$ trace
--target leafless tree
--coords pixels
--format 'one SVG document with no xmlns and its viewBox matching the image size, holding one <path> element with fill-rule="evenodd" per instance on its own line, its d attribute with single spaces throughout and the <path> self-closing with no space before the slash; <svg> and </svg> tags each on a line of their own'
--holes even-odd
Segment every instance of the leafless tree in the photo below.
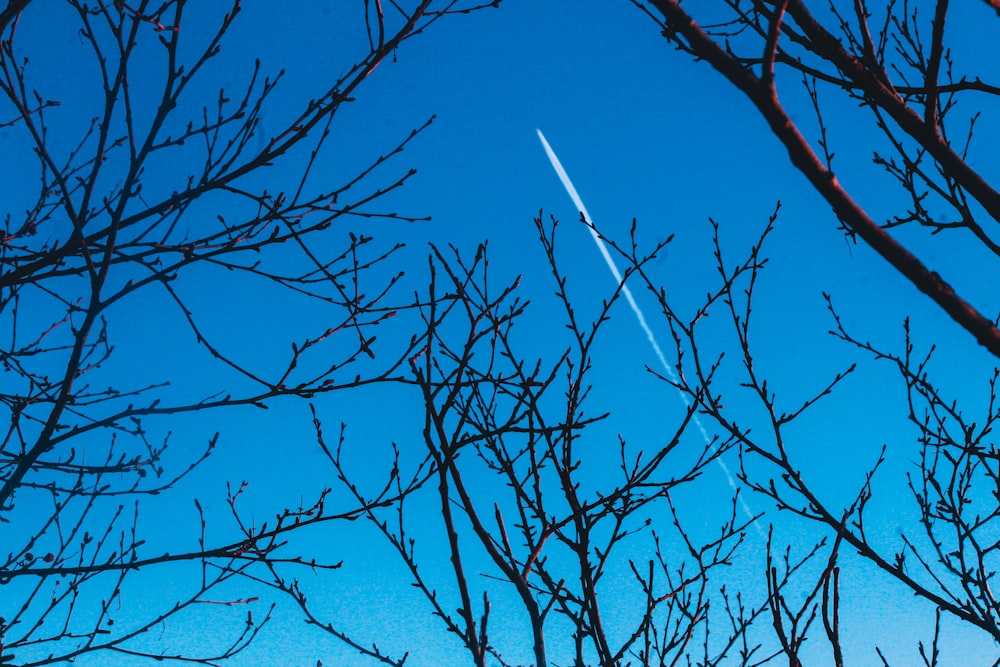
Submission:
<svg viewBox="0 0 1000 667">
<path fill-rule="evenodd" d="M 370 235 L 339 230 L 346 219 L 400 216 L 378 210 L 379 199 L 404 184 L 412 173 L 385 177 L 382 165 L 416 135 L 416 131 L 341 183 L 324 182 L 314 172 L 335 130 L 334 113 L 360 92 L 367 77 L 410 38 L 450 13 L 473 10 L 474 3 L 438 2 L 357 2 L 361 49 L 279 126 L 261 124 L 283 79 L 261 60 L 243 73 L 242 87 L 204 97 L 228 33 L 238 28 L 242 3 L 233 0 L 225 13 L 185 0 L 69 1 L 58 3 L 7 2 L 0 16 L 0 126 L 6 139 L 3 160 L 34 177 L 34 187 L 5 184 L 0 270 L 0 355 L 5 369 L 1 401 L 8 423 L 0 450 L 0 662 L 33 665 L 63 663 L 92 653 L 213 665 L 247 648 L 270 613 L 233 592 L 234 577 L 248 584 L 257 569 L 337 566 L 281 550 L 291 531 L 319 522 L 355 517 L 371 508 L 330 509 L 322 496 L 311 506 L 280 511 L 273 523 L 256 526 L 238 510 L 239 488 L 228 495 L 235 523 L 206 537 L 206 515 L 187 532 L 165 543 L 141 513 L 142 498 L 168 493 L 217 448 L 218 434 L 207 439 L 201 455 L 168 456 L 172 425 L 189 414 L 260 407 L 286 397 L 302 398 L 399 377 L 413 353 L 405 344 L 392 351 L 377 344 L 373 328 L 414 303 L 393 296 L 398 274 L 382 269 L 399 246 L 377 248 Z M 207 316 L 199 297 L 209 291 L 218 304 L 230 298 L 221 276 L 236 274 L 246 284 L 304 300 L 323 313 L 324 325 L 285 333 L 284 351 L 261 358 L 237 346 L 250 321 L 227 325 Z M 119 611 L 135 579 L 180 563 L 193 563 L 186 589 L 175 599 L 152 600 L 143 617 Z M 170 622 L 211 606 L 232 633 L 223 643 L 175 646 L 156 641 Z M 94 95 L 67 96 L 37 72 L 39 54 L 65 38 L 65 62 Z M 135 334 L 138 320 L 161 307 L 171 308 L 177 324 L 168 334 Z M 156 364 L 168 336 L 186 327 L 195 345 Z M 167 366 L 193 356 L 201 365 L 195 382 Z M 128 360 L 130 350 L 147 359 L 150 370 Z"/>
<path fill-rule="evenodd" d="M 469 652 L 473 664 L 513 664 L 520 660 L 579 664 L 808 664 L 819 656 L 841 666 L 867 648 L 847 645 L 841 585 L 844 578 L 879 578 L 910 594 L 932 619 L 933 636 L 914 647 L 924 665 L 940 665 L 942 623 L 954 621 L 981 632 L 987 645 L 1000 639 L 993 579 L 997 568 L 1000 461 L 991 433 L 1000 413 L 996 399 L 997 369 L 987 374 L 982 405 L 962 407 L 934 378 L 933 347 L 920 353 L 908 320 L 902 324 L 899 350 L 851 330 L 826 295 L 832 337 L 851 349 L 856 360 L 823 380 L 810 395 L 790 397 L 766 377 L 753 346 L 765 244 L 777 211 L 746 259 L 734 265 L 725 260 L 718 225 L 713 250 L 720 282 L 692 313 L 678 308 L 648 265 L 662 247 L 643 257 L 633 242 L 615 247 L 633 281 L 645 285 L 659 306 L 659 328 L 673 335 L 677 376 L 660 379 L 688 395 L 693 408 L 663 429 L 661 444 L 641 456 L 622 438 L 618 479 L 596 489 L 588 489 L 580 450 L 602 410 L 583 410 L 592 355 L 619 292 L 611 295 L 588 325 L 579 317 L 580 301 L 571 297 L 555 251 L 554 228 L 539 223 L 541 244 L 552 269 L 569 339 L 564 351 L 545 360 L 524 353 L 514 326 L 528 311 L 511 282 L 495 292 L 487 289 L 485 247 L 472 262 L 438 251 L 425 317 L 428 344 L 411 361 L 411 372 L 425 400 L 427 459 L 403 479 L 435 479 L 439 515 L 453 571 L 447 592 L 456 596 L 457 610 L 419 566 L 420 551 L 405 510 L 420 496 L 400 494 L 393 508 L 373 506 L 367 516 L 402 558 L 442 624 Z M 732 1 L 690 6 L 668 0 L 633 0 L 657 25 L 670 45 L 705 62 L 750 99 L 816 191 L 829 203 L 848 237 L 866 242 L 995 356 L 1000 354 L 1000 335 L 995 320 L 983 315 L 896 237 L 900 227 L 922 228 L 946 242 L 964 233 L 978 244 L 983 265 L 998 253 L 992 224 L 1000 220 L 997 194 L 973 159 L 991 148 L 976 145 L 973 132 L 985 104 L 960 114 L 958 100 L 1000 93 L 987 74 L 961 69 L 990 61 L 955 62 L 946 38 L 950 3 L 938 1 L 927 17 L 916 3 L 892 2 L 878 8 L 830 3 Z M 913 520 L 892 539 L 884 538 L 885 504 L 876 492 L 888 449 L 872 452 L 872 463 L 846 501 L 820 491 L 819 477 L 802 469 L 810 417 L 852 381 L 887 364 L 898 377 L 900 434 L 891 445 L 911 453 L 912 470 L 887 481 L 909 487 Z M 741 536 L 747 527 L 735 503 L 716 541 L 693 541 L 673 500 L 720 451 L 739 450 L 741 482 L 758 498 L 818 538 L 803 554 L 767 535 L 759 598 L 732 597 L 720 571 L 748 553 Z M 837 126 L 823 110 L 830 94 L 843 94 L 871 112 L 873 133 L 884 141 L 873 161 L 897 186 L 898 211 L 880 223 L 849 191 L 854 173 L 838 178 L 833 168 Z M 645 605 L 629 606 L 635 622 L 612 627 L 604 622 L 601 591 L 615 590 L 610 573 L 617 559 L 626 561 Z M 488 630 L 499 599 L 525 617 L 522 635 L 504 642 Z M 708 417 L 721 436 L 707 446 L 694 443 L 695 459 L 678 468 L 674 458 L 691 449 L 691 418 Z M 669 532 L 687 549 L 662 549 L 663 524 L 646 524 L 653 506 L 666 505 L 676 521 Z M 370 496 L 354 484 L 341 458 L 343 439 L 326 449 L 342 480 L 362 503 Z M 789 76 L 800 105 L 815 111 L 815 130 L 802 129 L 793 119 Z M 728 346 L 704 332 L 710 312 L 729 322 Z M 492 475 L 506 482 L 479 494 L 469 481 Z M 878 639 L 865 659 L 891 664 Z M 624 545 L 650 538 L 642 561 Z M 475 584 L 474 571 L 502 585 Z"/>
<path fill-rule="evenodd" d="M 334 443 L 328 440 L 317 417 L 317 434 L 338 476 L 403 563 L 444 631 L 467 649 L 471 664 L 517 664 L 527 658 L 535 664 L 681 664 L 694 655 L 707 664 L 718 664 L 743 650 L 744 664 L 757 663 L 760 647 L 750 643 L 744 632 L 766 609 L 762 599 L 753 607 L 736 595 L 722 604 L 728 616 L 718 632 L 722 641 L 709 640 L 709 609 L 715 570 L 730 564 L 751 520 L 739 512 L 735 497 L 713 536 L 698 542 L 672 498 L 737 441 L 730 438 L 704 443 L 693 426 L 697 405 L 692 404 L 651 443 L 607 442 L 588 433 L 609 416 L 590 405 L 588 378 L 604 325 L 621 296 L 620 288 L 608 296 L 589 323 L 576 310 L 556 253 L 556 224 L 535 220 L 557 291 L 551 307 L 562 313 L 559 322 L 548 317 L 546 331 L 567 332 L 552 356 L 536 356 L 537 346 L 523 336 L 530 305 L 518 296 L 518 277 L 498 285 L 491 273 L 488 246 L 481 246 L 470 261 L 455 248 L 435 249 L 430 264 L 431 281 L 422 308 L 424 343 L 409 360 L 410 372 L 426 409 L 422 435 L 427 456 L 410 470 L 393 469 L 389 486 L 366 493 L 344 461 L 345 429 Z M 436 506 L 440 534 L 446 538 L 450 576 L 444 579 L 425 574 L 427 553 L 440 551 L 414 539 L 413 505 Z M 605 621 L 604 589 L 618 611 L 625 595 L 633 602 L 625 620 Z M 311 615 L 303 584 L 275 581 Z M 356 646 L 359 650 L 388 664 L 402 665 L 406 657 L 384 655 L 377 647 Z M 656 257 L 662 246 L 643 257 L 631 255 L 631 274 Z M 314 623 L 339 636 L 337 628 L 312 615 Z M 393 503 L 371 502 L 390 493 L 397 499 Z M 519 632 L 506 626 L 519 617 Z M 643 558 L 630 556 L 636 543 Z"/>
<path fill-rule="evenodd" d="M 828 564 L 794 604 L 795 590 L 774 579 L 780 569 L 768 568 L 767 579 L 774 632 L 790 665 L 803 664 L 803 639 L 819 613 L 834 665 L 845 664 L 838 587 L 847 546 L 861 558 L 850 561 L 857 572 L 887 575 L 897 588 L 914 594 L 934 617 L 934 638 L 918 648 L 924 665 L 940 665 L 939 636 L 943 616 L 981 631 L 988 642 L 998 640 L 998 605 L 991 587 L 998 563 L 996 526 L 1000 505 L 997 449 L 991 435 L 997 417 L 995 368 L 984 378 L 981 404 L 963 404 L 936 380 L 933 345 L 923 351 L 906 320 L 897 346 L 883 342 L 885 322 L 869 322 L 867 331 L 845 324 L 834 306 L 836 295 L 826 296 L 834 337 L 854 350 L 857 362 L 821 382 L 815 395 L 790 399 L 755 360 L 753 303 L 757 268 L 740 287 L 724 295 L 741 374 L 736 391 L 714 380 L 715 360 L 702 336 L 680 326 L 679 349 L 688 351 L 681 386 L 725 434 L 738 440 L 744 463 L 742 478 L 748 487 L 806 525 L 824 527 Z M 653 19 L 670 46 L 702 60 L 748 98 L 789 153 L 790 160 L 831 206 L 848 236 L 866 242 L 914 285 L 930 297 L 994 356 L 1000 354 L 1000 338 L 994 318 L 982 314 L 898 239 L 900 228 L 922 229 L 935 236 L 942 254 L 961 240 L 967 260 L 988 267 L 998 254 L 994 226 L 1000 219 L 1000 197 L 976 158 L 993 149 L 975 140 L 974 129 L 987 118 L 999 89 L 985 66 L 991 59 L 952 51 L 965 37 L 945 30 L 957 9 L 946 2 L 834 3 L 726 1 L 698 6 L 665 0 L 636 0 L 632 2 Z M 849 378 L 887 363 L 900 379 L 899 440 L 888 447 L 905 447 L 913 466 L 907 477 L 888 480 L 909 487 L 914 523 L 901 529 L 895 542 L 881 538 L 875 479 L 884 479 L 885 447 L 846 504 L 819 491 L 819 477 L 804 472 L 802 423 L 823 399 L 842 388 Z M 874 164 L 898 187 L 876 203 L 851 196 L 851 186 L 873 175 L 835 169 L 836 136 L 846 129 L 830 116 L 828 102 L 836 95 L 845 96 L 870 112 Z M 747 389 L 752 402 L 725 408 L 722 397 Z M 875 205 L 895 204 L 896 211 L 880 223 L 868 212 Z M 995 19 L 984 4 L 961 7 L 965 13 L 982 11 L 983 20 Z M 803 102 L 814 110 L 816 123 L 805 127 L 802 120 Z M 852 119 L 851 136 L 870 136 Z M 644 277 L 652 294 L 662 294 L 654 278 Z M 662 312 L 672 319 L 670 304 L 661 297 Z M 916 435 L 907 447 L 906 432 Z"/>
<path fill-rule="evenodd" d="M 186 27 L 209 11 L 184 1 L 63 3 L 58 8 L 10 0 L 0 12 L 0 122 L 36 178 L 31 193 L 5 203 L 0 283 L 5 383 L 0 397 L 11 421 L 0 451 L 0 534 L 6 547 L 0 572 L 0 663 L 59 664 L 92 653 L 216 665 L 248 648 L 269 616 L 256 596 L 262 591 L 292 598 L 309 624 L 378 664 L 404 665 L 409 657 L 379 647 L 380 637 L 359 637 L 312 603 L 313 572 L 338 569 L 340 554 L 321 559 L 287 546 L 297 530 L 360 520 L 384 539 L 446 638 L 465 651 L 471 664 L 805 665 L 818 636 L 834 665 L 846 664 L 840 584 L 849 568 L 879 572 L 933 611 L 935 635 L 918 649 L 926 665 L 938 664 L 941 618 L 954 619 L 1000 641 L 998 606 L 991 590 L 998 550 L 1000 454 L 989 436 L 1000 413 L 992 371 L 982 416 L 973 419 L 933 379 L 932 352 L 919 352 L 906 323 L 900 351 L 852 330 L 828 301 L 832 333 L 858 359 L 804 397 L 780 399 L 755 356 L 752 334 L 772 215 L 757 243 L 735 264 L 725 258 L 718 225 L 712 250 L 718 278 L 694 307 L 676 304 L 652 264 L 670 240 L 643 251 L 635 236 L 609 243 L 632 286 L 643 285 L 657 308 L 656 328 L 670 336 L 672 373 L 648 369 L 665 393 L 682 392 L 689 402 L 652 437 L 607 436 L 615 411 L 595 398 L 590 387 L 608 323 L 624 296 L 621 284 L 589 312 L 563 268 L 555 221 L 537 217 L 538 247 L 556 289 L 542 326 L 515 278 L 491 263 L 489 248 L 432 247 L 425 286 L 404 294 L 389 261 L 400 249 L 351 230 L 336 253 L 327 241 L 344 219 L 401 216 L 380 211 L 378 199 L 405 184 L 411 173 L 372 184 L 419 129 L 340 184 L 322 183 L 315 168 L 336 128 L 333 115 L 403 43 L 446 15 L 480 9 L 479 2 L 358 2 L 362 51 L 280 127 L 264 129 L 262 119 L 281 83 L 258 61 L 238 93 L 225 89 L 206 106 L 199 90 L 242 10 L 237 0 L 194 50 Z M 956 74 L 945 38 L 949 4 L 940 0 L 928 21 L 908 2 L 890 3 L 876 16 L 859 0 L 848 15 L 832 3 L 832 28 L 799 0 L 716 3 L 705 28 L 679 2 L 632 0 L 653 18 L 669 43 L 708 63 L 749 98 L 851 236 L 867 242 L 995 355 L 1000 353 L 1000 331 L 892 235 L 902 225 L 972 235 L 986 256 L 999 254 L 988 218 L 998 219 L 1000 197 L 973 167 L 972 123 L 954 132 L 957 99 L 1000 92 L 978 76 Z M 350 427 L 323 428 L 332 417 L 313 404 L 315 436 L 339 484 L 259 525 L 241 509 L 244 486 L 228 490 L 229 532 L 213 530 L 199 500 L 187 547 L 172 537 L 166 553 L 142 511 L 144 498 L 170 493 L 225 440 L 210 436 L 200 457 L 173 459 L 169 429 L 189 414 L 242 409 L 390 382 L 415 397 L 423 409 L 419 457 L 395 449 L 383 481 L 370 489 L 350 463 Z M 846 503 L 826 498 L 800 465 L 799 425 L 856 375 L 877 364 L 888 364 L 900 378 L 902 418 L 917 433 L 914 469 L 907 480 L 917 522 L 891 546 L 871 533 L 884 449 Z M 874 160 L 900 186 L 901 212 L 878 224 L 833 173 L 833 138 L 819 93 L 826 84 L 866 106 L 887 146 Z M 216 276 L 229 275 L 323 309 L 324 324 L 291 333 L 291 351 L 262 358 L 236 345 L 246 320 L 227 327 L 205 315 L 199 294 Z M 164 366 L 162 378 L 117 362 L 133 344 L 152 357 L 150 338 L 129 338 L 127 321 L 146 298 L 170 304 L 216 384 L 205 390 Z M 40 44 L 20 37 L 55 10 L 94 72 L 98 94 L 76 106 L 36 80 L 30 55 Z M 710 530 L 689 502 L 710 464 L 738 453 L 744 493 L 734 493 Z M 184 563 L 192 574 L 185 593 L 140 618 L 118 611 L 137 578 Z M 218 647 L 169 646 L 154 635 L 204 608 L 216 609 L 232 632 Z M 761 528 L 776 515 L 747 514 L 740 500 L 745 492 L 818 535 L 803 553 Z M 816 114 L 820 139 L 809 142 L 778 94 L 779 77 L 790 73 Z M 756 565 L 756 589 L 727 573 L 746 561 Z M 706 322 L 727 322 L 728 344 L 705 334 Z M 397 326 L 396 347 L 374 331 Z M 442 554 L 448 568 L 429 567 L 428 554 Z M 751 400 L 725 403 L 737 391 Z"/>
</svg>

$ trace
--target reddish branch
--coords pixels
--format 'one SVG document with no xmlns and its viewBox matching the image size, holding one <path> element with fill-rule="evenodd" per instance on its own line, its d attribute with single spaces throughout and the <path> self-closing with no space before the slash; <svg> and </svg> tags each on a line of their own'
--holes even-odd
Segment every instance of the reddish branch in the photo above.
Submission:
<svg viewBox="0 0 1000 667">
<path fill-rule="evenodd" d="M 707 62 L 746 95 L 757 108 L 786 148 L 793 163 L 831 205 L 840 219 L 919 289 L 930 297 L 995 356 L 1000 357 L 1000 330 L 987 318 L 966 301 L 937 273 L 931 270 L 870 217 L 852 198 L 810 146 L 780 102 L 769 68 L 761 79 L 746 67 L 744 62 L 712 37 L 674 0 L 649 0 L 663 15 L 672 33 L 670 38 L 683 41 L 686 49 Z M 881 72 L 874 71 L 842 46 L 841 42 L 818 23 L 799 0 L 789 0 L 786 10 L 807 42 L 807 48 L 834 65 L 844 77 L 859 88 L 870 103 L 885 111 L 903 130 L 929 152 L 945 172 L 974 197 L 994 219 L 1000 220 L 1000 195 L 953 150 L 937 129 L 935 103 L 928 102 L 926 118 L 909 107 Z M 939 3 L 934 32 L 936 39 L 943 34 L 945 3 Z M 774 53 L 780 34 L 775 30 L 768 38 L 768 53 Z M 941 55 L 936 50 L 932 54 L 932 70 Z"/>
<path fill-rule="evenodd" d="M 0 33 L 2 33 L 12 21 L 14 21 L 27 6 L 31 0 L 8 0 L 7 7 L 0 12 Z"/>
</svg>

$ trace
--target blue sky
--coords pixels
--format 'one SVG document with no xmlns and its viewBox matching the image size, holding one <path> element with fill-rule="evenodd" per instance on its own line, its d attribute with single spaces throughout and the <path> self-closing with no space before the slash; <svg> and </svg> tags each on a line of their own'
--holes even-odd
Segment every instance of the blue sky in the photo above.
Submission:
<svg viewBox="0 0 1000 667">
<path fill-rule="evenodd" d="M 313 175 L 317 185 L 338 183 L 436 115 L 432 125 L 360 186 L 369 191 L 416 167 L 418 175 L 372 208 L 432 221 L 360 220 L 330 231 L 330 253 L 353 232 L 373 235 L 379 247 L 408 244 L 376 280 L 406 270 L 405 290 L 424 289 L 428 243 L 455 245 L 470 256 L 488 238 L 493 276 L 499 282 L 522 276 L 519 291 L 533 302 L 522 341 L 527 354 L 545 355 L 565 345 L 533 219 L 541 210 L 560 219 L 560 258 L 579 312 L 591 317 L 616 285 L 539 145 L 535 129 L 544 131 L 604 235 L 624 241 L 633 217 L 644 244 L 677 237 L 651 271 L 681 308 L 691 308 L 715 284 L 709 216 L 719 223 L 727 262 L 741 260 L 780 200 L 781 214 L 763 253 L 771 259 L 758 288 L 755 359 L 776 391 L 794 405 L 857 357 L 825 333 L 833 326 L 821 294 L 831 292 L 846 325 L 861 338 L 901 350 L 903 317 L 910 316 L 918 345 L 940 342 L 935 370 L 944 388 L 980 409 L 993 359 L 869 249 L 846 241 L 827 205 L 811 191 L 752 107 L 707 67 L 672 49 L 629 1 L 505 0 L 501 8 L 440 21 L 378 68 L 336 118 L 332 142 Z M 153 553 L 197 536 L 196 495 L 209 513 L 211 535 L 228 537 L 226 485 L 249 481 L 244 510 L 264 522 L 286 506 L 308 503 L 327 485 L 342 492 L 317 446 L 306 403 L 287 400 L 266 411 L 249 408 L 195 415 L 155 425 L 161 435 L 168 429 L 177 462 L 198 454 L 214 431 L 221 431 L 220 448 L 205 466 L 168 495 L 142 501 Z M 796 429 L 796 458 L 833 505 L 849 499 L 885 443 L 888 462 L 877 480 L 877 534 L 891 541 L 912 514 L 912 500 L 901 490 L 916 455 L 900 382 L 889 367 L 864 360 L 863 369 Z M 460 664 L 464 656 L 408 582 L 401 564 L 371 527 L 359 522 L 306 532 L 291 548 L 346 563 L 341 571 L 301 578 L 321 617 L 391 652 L 411 651 L 411 665 Z M 288 70 L 263 119 L 265 133 L 342 71 L 363 37 L 356 24 L 358 6 L 316 1 L 282 9 L 248 2 L 191 103 L 246 82 L 255 57 L 266 75 Z M 612 413 L 592 434 L 595 476 L 619 433 L 635 444 L 656 443 L 681 410 L 679 396 L 644 370 L 658 362 L 625 303 L 618 303 L 594 360 L 592 410 Z M 322 329 L 327 313 L 235 276 L 207 271 L 179 284 L 208 331 L 226 332 L 226 348 L 264 368 L 279 366 L 292 340 Z M 153 292 L 110 313 L 119 348 L 105 372 L 124 383 L 169 379 L 176 395 L 231 390 L 235 381 L 198 353 L 168 300 Z M 347 421 L 347 458 L 361 481 L 375 486 L 388 470 L 393 441 L 409 458 L 420 445 L 423 408 L 412 389 L 381 387 L 323 396 L 314 402 L 330 438 Z M 844 566 L 844 633 L 855 664 L 872 664 L 876 642 L 901 664 L 916 662 L 916 640 L 929 640 L 934 615 L 861 562 Z M 24 15 L 21 40 L 60 44 L 30 54 L 46 96 L 66 101 L 53 114 L 55 141 L 68 141 L 95 100 L 85 66 L 68 66 L 78 44 L 58 5 L 38 2 Z M 890 180 L 870 163 L 878 138 L 855 105 L 820 89 L 830 105 L 829 124 L 841 182 L 878 217 L 899 209 Z M 234 664 L 356 665 L 354 653 L 316 629 L 306 627 L 288 601 L 279 598 L 276 619 Z M 987 313 L 1000 311 L 1000 298 L 982 278 L 988 265 L 971 244 L 902 231 L 899 236 Z M 707 536 L 722 521 L 730 486 L 716 467 L 677 498 L 689 524 Z M 184 592 L 181 568 L 175 576 L 143 572 L 125 592 L 121 624 Z M 958 64 L 987 56 L 966 46 L 991 28 L 989 9 L 978 4 L 954 10 Z M 754 594 L 762 594 L 762 539 L 750 530 L 744 555 L 724 578 Z M 414 528 L 430 572 L 443 569 L 434 514 L 414 507 Z M 750 497 L 750 506 L 775 521 L 778 540 L 804 550 L 817 533 L 775 514 L 764 498 Z M 975 650 L 956 623 L 947 627 L 944 664 L 997 653 L 981 636 Z M 217 608 L 174 629 L 178 646 L 212 641 Z M 786 79 L 787 101 L 809 137 L 817 134 L 804 91 L 793 74 Z M 31 187 L 35 176 L 10 157 L 0 159 L 0 176 L 13 192 Z M 732 338 L 721 321 L 706 325 L 706 350 L 731 350 Z M 978 161 L 989 177 L 995 127 L 983 118 Z M 280 190 L 297 177 L 279 166 L 258 178 Z M 524 621 L 498 604 L 496 624 L 514 634 Z M 747 424 L 761 418 L 736 386 L 726 393 L 731 403 L 747 403 Z M 25 149 L 17 135 L 3 133 L 0 148 L 9 156 Z M 387 324 L 383 345 L 406 339 L 410 331 Z M 246 611 L 241 607 L 220 612 L 238 628 Z M 530 661 L 527 644 L 521 644 L 508 655 L 514 661 Z M 561 639 L 552 637 L 553 661 L 565 665 Z M 635 287 L 641 308 L 655 310 L 654 301 Z M 182 162 L 161 164 L 165 184 Z M 609 602 L 609 616 L 630 612 Z M 263 600 L 253 606 L 255 617 L 266 613 Z M 78 664 L 111 664 L 105 656 Z M 202 37 L 192 16 L 192 40 Z M 448 592 L 446 570 L 437 585 Z M 649 544 L 635 544 L 637 558 Z"/>
</svg>

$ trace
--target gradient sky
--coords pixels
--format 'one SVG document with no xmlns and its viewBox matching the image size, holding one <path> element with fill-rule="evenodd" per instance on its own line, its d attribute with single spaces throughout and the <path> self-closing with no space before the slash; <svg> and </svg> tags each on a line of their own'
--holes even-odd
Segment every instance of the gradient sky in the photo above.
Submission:
<svg viewBox="0 0 1000 667">
<path fill-rule="evenodd" d="M 903 317 L 910 316 L 918 345 L 940 343 L 934 367 L 945 390 L 981 410 L 993 359 L 869 249 L 846 241 L 828 207 L 789 164 L 786 154 L 748 103 L 709 68 L 670 47 L 649 20 L 625 0 L 505 0 L 501 8 L 438 22 L 376 71 L 334 122 L 334 141 L 317 177 L 336 184 L 436 115 L 434 124 L 367 182 L 374 188 L 415 167 L 419 174 L 375 208 L 431 218 L 430 222 L 359 221 L 330 235 L 346 241 L 349 229 L 374 235 L 380 244 L 408 243 L 386 274 L 404 268 L 414 289 L 425 285 L 427 243 L 454 244 L 470 255 L 487 238 L 497 281 L 520 275 L 539 354 L 560 348 L 561 323 L 551 316 L 553 287 L 532 221 L 540 210 L 561 220 L 560 254 L 580 313 L 592 315 L 616 285 L 539 144 L 535 129 L 543 130 L 604 235 L 624 241 L 633 217 L 645 244 L 677 236 L 653 271 L 681 306 L 692 307 L 716 281 L 708 217 L 719 222 L 730 263 L 742 258 L 780 199 L 782 211 L 764 252 L 771 260 L 759 286 L 755 361 L 779 396 L 805 397 L 854 360 L 855 353 L 826 334 L 832 325 L 821 294 L 831 292 L 845 322 L 859 336 L 900 351 Z M 226 516 L 226 485 L 249 481 L 245 510 L 265 521 L 283 508 L 309 502 L 336 478 L 316 445 L 306 404 L 287 400 L 267 412 L 249 409 L 207 413 L 158 425 L 172 431 L 177 460 L 197 454 L 214 431 L 221 431 L 220 451 L 197 473 L 164 498 L 143 501 L 143 520 L 154 526 L 151 554 L 198 535 L 192 497 L 197 496 L 210 513 L 210 532 L 222 542 L 232 535 Z M 903 386 L 891 368 L 865 360 L 861 371 L 797 428 L 796 457 L 826 498 L 848 500 L 886 443 L 888 460 L 876 483 L 878 534 L 889 541 L 908 525 L 913 506 L 902 485 L 918 451 L 906 420 Z M 346 561 L 341 571 L 301 579 L 316 607 L 331 622 L 391 652 L 411 651 L 411 665 L 459 664 L 465 657 L 407 582 L 404 571 L 377 533 L 360 522 L 302 534 L 295 552 Z M 245 81 L 255 57 L 267 73 L 288 70 L 279 97 L 263 117 L 265 131 L 348 66 L 345 57 L 362 37 L 351 3 L 304 1 L 286 6 L 248 2 L 203 83 L 206 96 Z M 619 432 L 635 443 L 654 442 L 682 407 L 677 394 L 644 371 L 658 361 L 623 301 L 605 331 L 593 377 L 592 411 L 611 410 L 612 417 L 592 432 L 594 447 L 612 446 Z M 183 285 L 208 327 L 243 332 L 226 340 L 232 350 L 264 364 L 287 353 L 289 341 L 322 324 L 323 314 L 276 301 L 267 289 L 213 274 Z M 112 314 L 120 348 L 108 372 L 154 380 L 170 374 L 173 392 L 225 390 L 227 380 L 191 352 L 191 334 L 176 325 L 177 312 L 151 295 Z M 380 389 L 327 395 L 315 402 L 330 435 L 346 420 L 350 460 L 361 480 L 376 484 L 388 468 L 391 442 L 419 449 L 422 408 L 414 391 Z M 852 562 L 844 581 L 844 634 L 856 664 L 874 664 L 876 643 L 900 664 L 917 662 L 916 640 L 930 640 L 934 611 L 915 607 L 869 567 Z M 823 88 L 840 182 L 879 219 L 902 208 L 891 182 L 870 163 L 878 139 L 861 109 Z M 60 7 L 37 0 L 18 28 L 48 47 L 30 56 L 49 97 L 63 100 L 56 137 L 66 141 L 83 116 L 95 90 L 68 62 L 78 45 L 70 30 L 61 35 Z M 307 628 L 287 600 L 278 599 L 278 618 L 233 665 L 361 665 L 356 654 L 315 628 Z M 956 238 L 947 245 L 920 233 L 903 233 L 916 252 L 986 313 L 1000 312 L 1000 298 L 984 276 L 988 262 Z M 728 498 L 728 483 L 716 467 L 680 497 L 683 512 L 697 529 L 715 531 Z M 954 9 L 958 69 L 975 58 L 994 58 L 969 46 L 993 41 L 997 22 L 983 2 Z M 150 571 L 134 578 L 119 623 L 182 594 L 185 580 Z M 750 532 L 746 555 L 728 576 L 759 596 L 763 584 L 760 536 Z M 997 652 L 987 639 L 972 648 L 953 623 L 943 648 L 945 665 Z M 783 95 L 808 137 L 815 138 L 816 126 L 797 75 L 785 77 Z M 813 535 L 771 511 L 765 499 L 749 497 L 750 506 L 777 521 L 778 540 L 804 550 Z M 175 632 L 193 642 L 210 641 L 217 613 L 239 622 L 246 610 L 212 609 Z M 996 127 L 984 118 L 974 165 L 995 178 Z M 0 158 L 0 179 L 12 191 L 35 178 L 9 158 Z M 437 568 L 433 514 L 422 527 L 428 572 Z M 721 322 L 707 328 L 709 349 L 733 349 Z M 13 156 L 24 145 L 0 134 L 0 151 Z M 515 632 L 523 621 L 498 611 L 500 626 Z M 78 661 L 81 666 L 113 664 L 103 655 Z M 277 172 L 275 190 L 296 176 Z M 559 639 L 552 637 L 553 661 L 560 664 Z M 405 338 L 410 332 L 388 328 L 385 335 Z M 636 293 L 641 307 L 653 307 L 647 295 Z M 746 400 L 733 388 L 730 403 Z M 528 652 L 507 658 L 528 662 Z"/>
</svg>

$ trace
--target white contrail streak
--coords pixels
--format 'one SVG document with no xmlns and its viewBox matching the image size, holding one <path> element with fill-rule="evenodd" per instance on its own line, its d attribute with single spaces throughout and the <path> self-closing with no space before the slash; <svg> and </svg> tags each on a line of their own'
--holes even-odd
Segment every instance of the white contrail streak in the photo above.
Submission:
<svg viewBox="0 0 1000 667">
<path fill-rule="evenodd" d="M 652 331 L 632 294 L 601 236 L 595 227 L 589 214 L 566 171 L 540 129 L 535 129 L 552 166 L 577 209 L 581 213 L 593 239 L 626 300 L 637 319 L 639 325 L 644 332 L 658 360 L 671 381 L 677 384 L 678 378 L 675 371 L 667 361 Z M 707 432 L 696 412 L 691 417 L 707 445 L 716 451 L 717 446 Z M 735 477 L 720 456 L 715 459 L 726 476 L 729 484 L 734 491 L 738 490 Z M 739 498 L 743 510 L 748 519 L 752 519 L 754 515 L 741 494 Z M 678 389 L 678 395 L 689 409 L 692 399 Z M 762 529 L 756 524 L 758 532 L 762 534 Z"/>
</svg>

